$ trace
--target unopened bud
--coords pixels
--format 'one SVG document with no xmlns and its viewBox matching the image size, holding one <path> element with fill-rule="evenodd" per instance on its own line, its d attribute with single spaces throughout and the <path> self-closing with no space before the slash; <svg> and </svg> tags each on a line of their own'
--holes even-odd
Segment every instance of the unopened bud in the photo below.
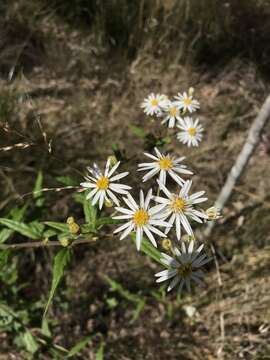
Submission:
<svg viewBox="0 0 270 360">
<path fill-rule="evenodd" d="M 171 250 L 172 246 L 172 243 L 170 239 L 163 239 L 162 241 L 162 245 L 163 249 L 167 250 L 167 251 Z"/>
<path fill-rule="evenodd" d="M 184 236 L 183 234 L 182 241 L 187 242 L 195 241 L 196 240 L 194 235 L 185 234 Z"/>
<path fill-rule="evenodd" d="M 66 221 L 67 224 L 71 224 L 75 222 L 74 217 L 68 217 Z"/>
<path fill-rule="evenodd" d="M 68 224 L 69 230 L 71 234 L 76 235 L 80 233 L 80 227 L 77 223 L 73 222 L 74 223 Z"/>
<path fill-rule="evenodd" d="M 108 209 L 109 208 L 113 207 L 113 202 L 112 201 L 108 199 L 109 200 L 105 200 L 105 205 Z"/>
<path fill-rule="evenodd" d="M 193 87 L 190 87 L 188 92 L 189 94 L 189 96 L 193 96 L 194 92 L 195 91 Z"/>
<path fill-rule="evenodd" d="M 63 239 L 59 239 L 60 244 L 64 247 L 67 247 L 69 244 L 69 239 L 65 238 L 61 238 Z"/>
<path fill-rule="evenodd" d="M 217 219 L 221 218 L 220 209 L 215 207 L 210 207 L 210 208 L 206 210 L 206 215 L 208 216 L 208 220 L 212 221 Z"/>
<path fill-rule="evenodd" d="M 110 163 L 110 165 L 111 167 L 115 165 L 118 161 L 115 155 L 112 155 L 108 157 L 108 159 Z"/>
</svg>

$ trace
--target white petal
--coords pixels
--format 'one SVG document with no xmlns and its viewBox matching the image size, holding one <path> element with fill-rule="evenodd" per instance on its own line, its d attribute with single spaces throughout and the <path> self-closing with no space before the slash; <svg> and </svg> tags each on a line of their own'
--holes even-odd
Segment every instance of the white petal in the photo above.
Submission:
<svg viewBox="0 0 270 360">
<path fill-rule="evenodd" d="M 112 174 L 113 174 L 120 164 L 120 161 L 116 163 L 111 169 L 108 174 L 109 179 L 110 178 Z"/>
<path fill-rule="evenodd" d="M 134 228 L 134 224 L 131 224 L 122 234 L 120 238 L 120 240 L 122 240 L 130 234 L 130 233 Z"/>
<path fill-rule="evenodd" d="M 116 181 L 122 178 L 127 176 L 129 173 L 130 172 L 125 172 L 118 174 L 114 176 L 111 178 L 110 179 L 111 183 L 113 181 Z"/>
<path fill-rule="evenodd" d="M 156 241 L 154 237 L 147 227 L 148 226 L 144 226 L 143 229 L 143 230 L 155 248 L 156 246 L 157 248 L 157 244 Z"/>
</svg>

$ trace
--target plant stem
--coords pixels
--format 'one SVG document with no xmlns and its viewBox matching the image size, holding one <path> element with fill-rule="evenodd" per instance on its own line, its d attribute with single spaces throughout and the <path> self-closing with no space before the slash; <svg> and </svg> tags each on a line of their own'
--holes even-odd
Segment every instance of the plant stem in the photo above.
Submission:
<svg viewBox="0 0 270 360">
<path fill-rule="evenodd" d="M 49 247 L 60 246 L 64 246 L 58 241 L 46 241 L 42 240 L 44 241 L 31 242 L 27 242 L 10 244 L 0 244 L 0 250 L 9 250 L 9 249 L 13 250 L 31 248 Z M 97 240 L 92 238 L 90 239 L 79 239 L 72 242 L 67 246 L 71 247 L 83 244 L 93 243 Z"/>
</svg>

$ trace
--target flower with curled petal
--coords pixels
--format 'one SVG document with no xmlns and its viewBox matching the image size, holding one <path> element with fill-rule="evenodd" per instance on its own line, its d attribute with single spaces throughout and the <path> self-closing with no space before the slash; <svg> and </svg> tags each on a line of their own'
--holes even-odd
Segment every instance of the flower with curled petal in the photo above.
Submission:
<svg viewBox="0 0 270 360">
<path fill-rule="evenodd" d="M 162 282 L 170 279 L 169 285 L 167 289 L 168 292 L 172 290 L 177 284 L 178 287 L 178 291 L 180 294 L 184 285 L 185 285 L 187 290 L 190 292 L 191 288 L 190 284 L 192 280 L 199 285 L 201 286 L 205 285 L 202 279 L 204 275 L 203 271 L 200 268 L 211 260 L 206 254 L 201 254 L 204 244 L 200 245 L 196 250 L 194 247 L 194 241 L 191 241 L 187 247 L 184 241 L 181 244 L 181 250 L 175 247 L 172 250 L 174 257 L 172 257 L 162 252 L 162 256 L 160 260 L 167 268 L 167 269 L 157 273 L 155 275 L 157 278 L 156 282 Z"/>
</svg>

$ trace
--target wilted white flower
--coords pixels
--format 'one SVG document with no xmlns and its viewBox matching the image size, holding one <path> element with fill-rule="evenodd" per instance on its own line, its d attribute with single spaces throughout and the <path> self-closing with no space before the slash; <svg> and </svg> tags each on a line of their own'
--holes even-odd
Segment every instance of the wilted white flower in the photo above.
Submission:
<svg viewBox="0 0 270 360">
<path fill-rule="evenodd" d="M 177 134 L 177 139 L 184 144 L 188 144 L 188 147 L 193 146 L 198 146 L 202 138 L 203 127 L 199 124 L 199 119 L 196 119 L 194 122 L 193 119 L 189 117 L 183 117 L 185 118 L 179 120 L 177 127 L 182 130 Z"/>
<path fill-rule="evenodd" d="M 87 169 L 90 174 L 85 177 L 86 182 L 79 184 L 86 189 L 92 189 L 86 197 L 87 200 L 92 198 L 91 202 L 93 206 L 99 201 L 99 209 L 101 209 L 104 203 L 104 200 L 107 201 L 110 199 L 117 205 L 119 206 L 119 202 L 117 198 L 114 194 L 114 192 L 120 194 L 126 195 L 131 188 L 130 186 L 122 184 L 115 182 L 121 179 L 129 174 L 129 172 L 125 172 L 112 176 L 120 164 L 118 161 L 111 169 L 110 166 L 110 159 L 108 159 L 106 165 L 104 173 L 100 170 L 100 168 L 94 163 L 92 168 L 88 167 Z"/>
<path fill-rule="evenodd" d="M 141 106 L 144 110 L 144 111 L 147 115 L 151 115 L 151 116 L 160 114 L 163 109 L 167 105 L 168 101 L 167 97 L 164 95 L 159 94 L 155 95 L 156 94 L 152 93 L 147 97 L 149 98 L 145 98 Z"/>
<path fill-rule="evenodd" d="M 176 102 L 172 101 L 174 102 L 168 102 L 167 106 L 164 108 L 164 112 L 162 114 L 163 117 L 162 124 L 167 123 L 169 128 L 173 128 L 175 125 L 177 121 L 181 119 L 180 114 L 179 108 L 177 106 Z"/>
<path fill-rule="evenodd" d="M 194 220 L 197 222 L 202 223 L 202 219 L 206 219 L 209 217 L 203 212 L 195 209 L 194 205 L 201 203 L 208 199 L 205 197 L 201 197 L 206 192 L 204 191 L 197 192 L 191 195 L 188 194 L 192 185 L 192 181 L 188 179 L 184 184 L 178 194 L 172 193 L 162 184 L 158 181 L 160 188 L 168 198 L 164 198 L 159 196 L 154 197 L 155 201 L 166 206 L 163 211 L 165 220 L 169 217 L 168 221 L 171 225 L 175 224 L 177 239 L 180 240 L 181 236 L 181 227 L 183 227 L 188 235 L 193 236 L 193 231 L 191 227 L 188 219 Z M 170 227 L 166 228 L 165 233 L 169 233 Z"/>
<path fill-rule="evenodd" d="M 220 209 L 214 206 L 206 210 L 206 214 L 208 218 L 207 220 L 212 221 L 212 220 L 216 220 L 220 218 L 221 218 L 221 216 Z"/>
<path fill-rule="evenodd" d="M 175 96 L 175 102 L 179 108 L 185 112 L 188 111 L 191 113 L 195 111 L 200 108 L 200 105 L 198 101 L 194 99 L 193 98 L 192 94 L 187 94 L 185 91 L 183 94 L 179 93 L 177 94 L 179 95 Z"/>
<path fill-rule="evenodd" d="M 207 254 L 201 254 L 201 249 L 202 251 L 204 244 L 200 245 L 197 249 L 194 249 L 194 241 L 191 241 L 187 248 L 184 242 L 182 242 L 181 251 L 178 248 L 174 247 L 172 252 L 175 254 L 175 258 L 172 257 L 162 252 L 161 262 L 168 268 L 154 275 L 157 277 L 156 283 L 162 282 L 171 279 L 170 283 L 166 291 L 171 291 L 178 284 L 178 291 L 180 294 L 184 285 L 189 292 L 191 289 L 190 283 L 192 280 L 199 285 L 204 285 L 202 279 L 204 274 L 200 268 L 212 259 L 207 258 Z"/>
<path fill-rule="evenodd" d="M 176 181 L 179 185 L 183 185 L 185 181 L 178 175 L 175 173 L 180 173 L 190 175 L 194 174 L 190 170 L 185 169 L 188 166 L 180 164 L 186 157 L 175 158 L 170 156 L 169 154 L 165 155 L 160 152 L 156 147 L 155 150 L 156 156 L 151 154 L 145 153 L 144 154 L 155 162 L 144 163 L 138 164 L 139 168 L 138 171 L 148 171 L 143 177 L 143 182 L 148 180 L 154 176 L 159 173 L 159 177 L 160 183 L 165 185 L 166 181 L 167 173 L 171 176 L 172 179 Z"/>
<path fill-rule="evenodd" d="M 150 201 L 152 198 L 152 189 L 150 189 L 147 194 L 145 199 L 142 189 L 140 192 L 140 202 L 138 206 L 132 196 L 128 192 L 127 197 L 123 197 L 123 199 L 128 207 L 129 208 L 117 207 L 115 209 L 124 215 L 113 216 L 114 219 L 125 219 L 128 221 L 123 225 L 122 225 L 113 232 L 116 233 L 123 231 L 120 240 L 124 239 L 127 236 L 132 232 L 136 232 L 136 244 L 137 250 L 140 250 L 143 234 L 144 232 L 154 246 L 157 247 L 156 241 L 152 233 L 153 233 L 161 237 L 165 237 L 167 236 L 156 227 L 159 226 L 164 227 L 168 227 L 171 225 L 162 219 L 164 217 L 162 213 L 162 209 L 165 208 L 163 204 L 152 207 L 149 207 Z"/>
</svg>

